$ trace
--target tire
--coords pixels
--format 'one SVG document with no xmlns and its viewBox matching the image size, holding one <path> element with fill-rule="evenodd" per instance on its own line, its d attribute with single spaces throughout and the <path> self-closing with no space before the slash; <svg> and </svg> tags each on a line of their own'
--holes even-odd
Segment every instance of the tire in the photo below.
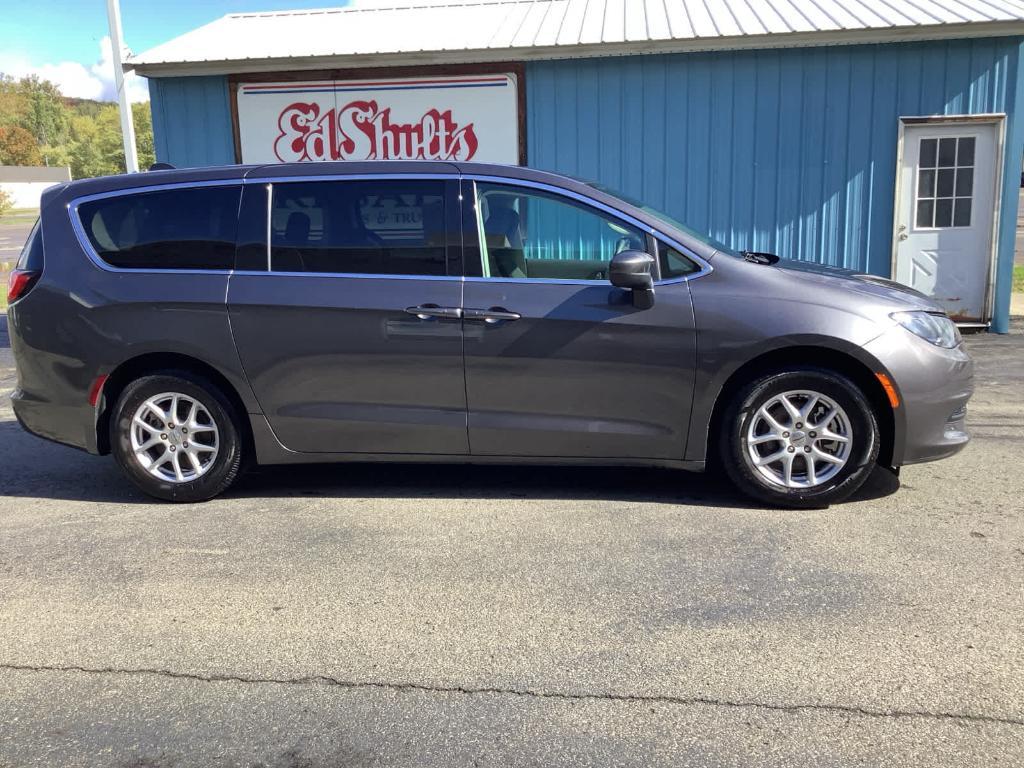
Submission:
<svg viewBox="0 0 1024 768">
<path fill-rule="evenodd" d="M 742 389 L 727 406 L 722 423 L 719 444 L 722 467 L 738 489 L 754 499 L 773 505 L 797 508 L 820 508 L 846 499 L 866 481 L 876 465 L 880 441 L 876 416 L 868 401 L 854 383 L 837 372 L 812 368 L 797 368 L 765 375 Z"/>
<path fill-rule="evenodd" d="M 209 500 L 226 490 L 238 476 L 243 458 L 242 434 L 238 414 L 221 390 L 200 376 L 187 371 L 163 371 L 137 379 L 126 387 L 115 404 L 110 425 L 110 443 L 113 455 L 124 474 L 143 492 L 158 499 L 175 502 L 197 502 Z M 156 414 L 162 411 L 166 419 L 175 403 L 178 423 L 168 422 L 158 429 L 163 419 Z M 142 424 L 133 421 L 141 413 Z"/>
</svg>

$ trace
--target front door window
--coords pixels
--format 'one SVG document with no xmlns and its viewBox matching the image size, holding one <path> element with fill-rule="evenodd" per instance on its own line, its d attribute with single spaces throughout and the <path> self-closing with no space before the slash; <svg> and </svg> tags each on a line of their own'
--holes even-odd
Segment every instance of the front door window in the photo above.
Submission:
<svg viewBox="0 0 1024 768">
<path fill-rule="evenodd" d="M 609 263 L 615 254 L 628 249 L 646 250 L 646 237 L 640 230 L 600 211 L 562 196 L 516 186 L 479 182 L 477 186 L 477 220 L 485 277 L 521 279 L 561 279 L 587 281 L 607 281 Z"/>
</svg>

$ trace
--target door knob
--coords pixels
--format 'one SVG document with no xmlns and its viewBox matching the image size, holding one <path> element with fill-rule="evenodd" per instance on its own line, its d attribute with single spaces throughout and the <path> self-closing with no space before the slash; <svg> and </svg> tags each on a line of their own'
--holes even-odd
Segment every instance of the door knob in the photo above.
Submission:
<svg viewBox="0 0 1024 768">
<path fill-rule="evenodd" d="M 907 238 L 908 240 L 908 236 L 905 232 L 901 232 L 898 236 L 898 240 L 901 241 L 905 241 Z"/>
</svg>

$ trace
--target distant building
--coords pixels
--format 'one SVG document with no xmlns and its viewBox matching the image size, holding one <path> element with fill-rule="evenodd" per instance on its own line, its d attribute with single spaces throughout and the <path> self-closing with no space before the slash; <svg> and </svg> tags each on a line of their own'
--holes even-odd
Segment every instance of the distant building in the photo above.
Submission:
<svg viewBox="0 0 1024 768">
<path fill-rule="evenodd" d="M 71 180 L 70 168 L 64 167 L 24 166 L 8 166 L 0 165 L 0 188 L 13 198 L 14 208 L 39 208 L 41 191 L 55 184 L 64 183 Z"/>
<path fill-rule="evenodd" d="M 936 298 L 956 319 L 1008 330 L 1019 175 L 1024 144 L 1024 10 L 1014 2 L 941 3 L 916 0 L 657 0 L 450 0 L 358 1 L 348 8 L 231 15 L 128 59 L 127 67 L 149 78 L 157 159 L 180 166 L 403 157 L 452 158 L 526 164 L 596 180 L 641 199 L 737 249 L 763 251 L 895 278 Z"/>
</svg>

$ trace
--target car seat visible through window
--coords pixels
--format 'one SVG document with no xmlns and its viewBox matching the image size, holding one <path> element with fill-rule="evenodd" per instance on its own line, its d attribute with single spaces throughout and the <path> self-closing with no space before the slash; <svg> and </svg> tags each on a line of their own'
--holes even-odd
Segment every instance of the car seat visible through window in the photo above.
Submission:
<svg viewBox="0 0 1024 768">
<path fill-rule="evenodd" d="M 496 276 L 526 278 L 528 274 L 523 245 L 524 240 L 522 231 L 520 214 L 512 206 L 513 198 L 503 195 L 487 196 L 488 213 L 484 221 L 484 229 L 492 274 Z"/>
</svg>

